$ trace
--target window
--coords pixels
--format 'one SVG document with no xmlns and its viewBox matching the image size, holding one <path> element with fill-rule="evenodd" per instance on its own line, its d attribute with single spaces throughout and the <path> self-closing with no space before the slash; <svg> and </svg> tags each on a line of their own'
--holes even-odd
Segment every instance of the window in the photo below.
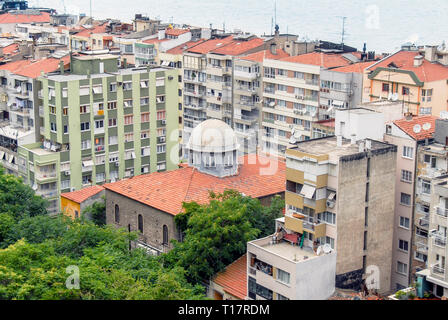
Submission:
<svg viewBox="0 0 448 320">
<path fill-rule="evenodd" d="M 63 128 L 63 132 L 64 134 L 68 134 L 68 125 L 64 125 Z"/>
<path fill-rule="evenodd" d="M 96 176 L 96 183 L 101 183 L 105 181 L 105 173 L 97 173 Z"/>
<path fill-rule="evenodd" d="M 328 212 L 318 213 L 318 220 L 322 222 L 322 221 L 331 224 L 336 224 L 336 216 L 334 213 Z"/>
<path fill-rule="evenodd" d="M 50 125 L 50 131 L 55 132 L 57 131 L 57 128 L 56 123 L 51 122 Z"/>
<path fill-rule="evenodd" d="M 256 294 L 268 300 L 272 300 L 273 296 L 273 294 L 272 290 L 266 288 L 258 284 L 256 286 Z"/>
<path fill-rule="evenodd" d="M 134 134 L 132 133 L 125 133 L 124 137 L 125 141 L 126 142 L 130 142 L 134 141 Z"/>
<path fill-rule="evenodd" d="M 117 119 L 115 118 L 112 118 L 108 119 L 108 126 L 111 127 L 116 127 L 117 125 Z"/>
<path fill-rule="evenodd" d="M 165 224 L 163 227 L 163 243 L 161 244 L 165 245 L 168 245 L 168 228 Z"/>
<path fill-rule="evenodd" d="M 422 185 L 421 191 L 422 193 L 427 194 L 431 194 L 431 182 L 427 180 L 422 179 L 421 182 L 421 187 Z"/>
<path fill-rule="evenodd" d="M 108 137 L 109 141 L 109 145 L 114 145 L 118 144 L 118 136 L 111 136 L 111 135 Z"/>
<path fill-rule="evenodd" d="M 368 224 L 368 207 L 365 207 L 365 225 L 367 228 Z"/>
<path fill-rule="evenodd" d="M 114 212 L 115 214 L 115 223 L 119 223 L 120 222 L 119 207 L 116 203 Z"/>
<path fill-rule="evenodd" d="M 90 129 L 90 122 L 82 122 L 81 125 L 81 131 L 89 131 Z"/>
<path fill-rule="evenodd" d="M 166 145 L 157 145 L 157 152 L 158 154 L 166 152 Z"/>
<path fill-rule="evenodd" d="M 410 222 L 409 218 L 404 217 L 400 216 L 400 222 L 399 220 L 400 226 L 401 227 L 408 229 L 409 229 L 410 223 Z"/>
<path fill-rule="evenodd" d="M 66 116 L 68 116 L 68 107 L 63 107 L 63 111 L 62 109 L 63 113 L 63 115 Z"/>
<path fill-rule="evenodd" d="M 401 197 L 400 202 L 402 205 L 409 205 L 407 206 L 411 205 L 411 195 L 405 193 L 401 193 Z"/>
<path fill-rule="evenodd" d="M 142 123 L 149 122 L 150 120 L 150 113 L 142 113 L 141 116 L 141 121 Z"/>
<path fill-rule="evenodd" d="M 412 181 L 412 172 L 406 170 L 402 170 L 401 173 L 401 181 L 406 182 L 407 182 L 411 183 Z"/>
<path fill-rule="evenodd" d="M 138 229 L 142 234 L 143 232 L 143 218 L 141 214 L 139 214 L 138 217 Z"/>
<path fill-rule="evenodd" d="M 398 246 L 400 250 L 405 251 L 407 252 L 409 248 L 409 244 L 408 241 L 403 240 L 399 239 L 399 246 Z"/>
<path fill-rule="evenodd" d="M 436 168 L 436 161 L 438 159 L 434 156 L 428 155 L 424 155 L 424 161 L 425 163 L 430 165 L 431 168 Z"/>
<path fill-rule="evenodd" d="M 79 92 L 80 96 L 90 95 L 90 90 L 89 86 L 83 86 L 85 87 L 80 87 L 80 88 Z"/>
<path fill-rule="evenodd" d="M 383 83 L 382 86 L 382 91 L 385 92 L 389 92 L 389 84 L 387 83 Z"/>
<path fill-rule="evenodd" d="M 116 92 L 117 90 L 117 84 L 115 83 L 111 83 L 109 87 L 111 93 L 112 92 Z"/>
<path fill-rule="evenodd" d="M 124 117 L 124 123 L 125 125 L 129 125 L 133 124 L 133 115 L 128 115 Z"/>
<path fill-rule="evenodd" d="M 160 137 L 165 137 L 166 135 L 166 128 L 158 128 L 157 131 L 157 136 Z"/>
<path fill-rule="evenodd" d="M 149 138 L 150 132 L 148 131 L 142 131 L 141 134 L 141 139 L 145 139 Z"/>
<path fill-rule="evenodd" d="M 129 99 L 130 100 L 124 100 L 124 107 L 127 108 L 132 108 L 133 106 L 133 100 Z"/>
<path fill-rule="evenodd" d="M 141 150 L 141 156 L 149 156 L 150 154 L 150 147 L 142 147 Z"/>
<path fill-rule="evenodd" d="M 408 87 L 404 87 L 403 85 L 402 90 L 402 95 L 409 95 L 410 93 L 410 89 Z"/>
<path fill-rule="evenodd" d="M 104 120 L 96 120 L 95 123 L 95 128 L 98 129 L 104 128 Z"/>
<path fill-rule="evenodd" d="M 413 149 L 412 147 L 404 146 L 403 147 L 403 152 L 402 156 L 406 158 L 413 159 Z"/>
<path fill-rule="evenodd" d="M 80 106 L 80 114 L 82 114 L 89 113 L 90 111 L 90 106 L 86 105 L 82 105 L 84 106 Z"/>
<path fill-rule="evenodd" d="M 142 106 L 149 105 L 149 98 L 147 97 L 143 98 L 141 98 L 140 101 L 140 105 Z"/>
<path fill-rule="evenodd" d="M 165 120 L 166 118 L 166 112 L 164 111 L 158 111 L 157 114 L 157 120 Z"/>
<path fill-rule="evenodd" d="M 56 114 L 56 107 L 52 106 L 49 106 L 49 110 L 50 114 Z"/>
<path fill-rule="evenodd" d="M 117 108 L 117 102 L 115 101 L 113 102 L 108 102 L 107 108 L 109 109 L 107 110 L 112 110 Z"/>
<path fill-rule="evenodd" d="M 277 294 L 277 300 L 288 300 L 290 299 L 278 293 Z"/>
<path fill-rule="evenodd" d="M 96 165 L 100 165 L 105 163 L 105 156 L 104 154 L 102 155 L 98 155 L 95 157 L 95 161 Z M 97 180 L 98 182 L 98 179 Z"/>
<path fill-rule="evenodd" d="M 417 251 L 415 251 L 415 259 L 422 262 L 427 262 L 427 255 Z"/>
<path fill-rule="evenodd" d="M 433 89 L 423 89 L 422 92 L 422 102 L 431 102 L 433 93 Z"/>
<path fill-rule="evenodd" d="M 284 271 L 280 269 L 277 269 L 277 280 L 279 280 L 281 282 L 288 284 L 290 283 L 290 275 L 289 273 Z"/>
<path fill-rule="evenodd" d="M 364 231 L 364 237 L 363 246 L 363 250 L 367 250 L 367 231 Z"/>
<path fill-rule="evenodd" d="M 81 150 L 83 150 L 90 149 L 91 147 L 91 140 L 83 140 L 81 143 Z"/>
<path fill-rule="evenodd" d="M 126 91 L 132 90 L 132 82 L 124 82 L 123 85 L 123 90 Z"/>
<path fill-rule="evenodd" d="M 163 163 L 158 163 L 157 166 L 157 171 L 161 171 L 166 170 L 166 162 L 161 162 Z"/>
</svg>

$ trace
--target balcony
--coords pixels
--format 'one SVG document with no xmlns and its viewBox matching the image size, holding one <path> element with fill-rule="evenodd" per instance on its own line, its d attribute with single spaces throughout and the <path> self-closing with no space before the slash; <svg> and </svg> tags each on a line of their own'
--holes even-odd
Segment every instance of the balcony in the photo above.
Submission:
<svg viewBox="0 0 448 320">
<path fill-rule="evenodd" d="M 97 145 L 99 146 L 95 146 L 95 152 L 104 152 L 105 150 L 105 146 L 103 145 Z"/>
<path fill-rule="evenodd" d="M 437 208 L 436 206 L 436 214 L 442 217 L 447 218 L 448 216 L 448 209 L 438 206 Z"/>
<path fill-rule="evenodd" d="M 317 239 L 326 235 L 326 224 L 318 221 L 315 222 L 314 218 L 305 215 L 300 213 L 293 212 L 289 212 L 285 217 L 285 227 L 290 230 L 303 234 L 304 231 L 314 234 Z"/>
<path fill-rule="evenodd" d="M 184 95 L 196 97 L 198 98 L 206 96 L 206 91 L 204 90 L 198 90 L 198 91 L 190 89 L 184 89 Z"/>
<path fill-rule="evenodd" d="M 184 108 L 187 108 L 197 110 L 202 110 L 206 107 L 205 105 L 191 104 L 184 104 Z"/>
<path fill-rule="evenodd" d="M 431 267 L 431 269 L 432 273 L 436 275 L 444 277 L 445 273 L 445 266 L 441 266 L 440 264 L 436 264 Z"/>
<path fill-rule="evenodd" d="M 447 238 L 439 235 L 434 235 L 433 238 L 433 244 L 439 247 L 444 247 L 446 246 Z"/>
<path fill-rule="evenodd" d="M 419 226 L 422 227 L 428 228 L 429 226 L 429 215 L 425 215 L 427 216 L 421 217 L 419 218 L 418 221 Z"/>
<path fill-rule="evenodd" d="M 48 190 L 38 190 L 36 191 L 36 195 L 41 196 L 45 198 L 54 198 L 58 196 L 58 193 L 57 189 L 52 189 Z"/>
</svg>

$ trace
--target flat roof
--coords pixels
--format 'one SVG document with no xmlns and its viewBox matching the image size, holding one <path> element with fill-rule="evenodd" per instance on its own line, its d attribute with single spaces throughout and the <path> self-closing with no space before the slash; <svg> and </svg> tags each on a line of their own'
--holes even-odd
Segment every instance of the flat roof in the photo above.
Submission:
<svg viewBox="0 0 448 320">
<path fill-rule="evenodd" d="M 342 146 L 337 146 L 337 137 L 335 136 L 322 138 L 310 140 L 297 143 L 294 147 L 290 148 L 291 149 L 299 151 L 316 155 L 323 155 L 344 156 L 360 153 L 359 148 L 359 142 L 355 144 L 351 144 L 351 141 L 348 139 L 342 138 Z M 372 150 L 377 150 L 392 146 L 378 141 L 372 140 Z"/>
<path fill-rule="evenodd" d="M 318 257 L 314 251 L 310 248 L 301 248 L 297 245 L 293 245 L 289 242 L 281 241 L 279 243 L 273 244 L 270 240 L 272 236 L 270 237 L 252 241 L 251 244 L 255 245 L 264 249 L 269 252 L 277 255 L 288 260 L 296 263 L 313 258 Z"/>
</svg>

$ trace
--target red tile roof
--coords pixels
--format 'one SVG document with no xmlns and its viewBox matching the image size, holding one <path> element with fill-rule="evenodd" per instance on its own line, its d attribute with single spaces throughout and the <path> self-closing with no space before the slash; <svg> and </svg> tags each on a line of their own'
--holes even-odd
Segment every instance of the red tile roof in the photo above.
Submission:
<svg viewBox="0 0 448 320">
<path fill-rule="evenodd" d="M 93 185 L 95 186 L 88 187 L 77 191 L 66 193 L 62 193 L 61 196 L 62 197 L 80 204 L 85 201 L 89 199 L 91 197 L 99 193 L 105 189 L 103 187 L 98 185 Z"/>
<path fill-rule="evenodd" d="M 218 273 L 216 277 L 213 281 L 217 284 L 223 287 L 224 291 L 242 300 L 245 300 L 247 295 L 247 253 L 241 257 L 228 266 L 227 266 L 225 270 Z"/>
<path fill-rule="evenodd" d="M 291 56 L 282 49 L 277 49 L 277 53 L 276 54 L 272 54 L 270 50 L 265 50 L 250 54 L 239 59 L 246 60 L 255 61 L 259 62 L 263 62 L 264 59 L 268 59 L 275 60 L 281 59 Z"/>
<path fill-rule="evenodd" d="M 305 64 L 320 66 L 326 68 L 332 68 L 344 66 L 351 64 L 351 62 L 343 57 L 342 54 L 327 53 L 317 52 L 313 52 L 311 53 L 303 54 L 301 55 L 288 57 L 280 60 L 284 61 Z"/>
<path fill-rule="evenodd" d="M 329 127 L 331 128 L 335 128 L 335 119 L 329 119 L 327 120 L 323 120 L 316 122 L 319 124 L 323 126 Z"/>
<path fill-rule="evenodd" d="M 209 53 L 210 52 L 216 49 L 233 41 L 233 36 L 228 36 L 228 37 L 221 39 L 216 39 L 208 40 L 196 46 L 195 46 L 188 50 L 188 52 L 203 54 Z"/>
<path fill-rule="evenodd" d="M 264 40 L 259 38 L 255 38 L 247 41 L 235 40 L 231 42 L 212 51 L 212 53 L 227 55 L 231 55 L 235 56 L 243 54 L 251 50 L 259 47 L 263 45 L 264 44 Z"/>
<path fill-rule="evenodd" d="M 28 23 L 41 23 L 50 22 L 50 13 L 46 12 L 41 12 L 38 14 L 19 14 L 5 13 L 0 15 L 0 24 L 7 24 Z"/>
<path fill-rule="evenodd" d="M 4 55 L 11 55 L 13 53 L 18 52 L 19 48 L 19 45 L 15 43 L 14 43 L 12 44 L 11 44 L 2 48 L 2 51 Z"/>
<path fill-rule="evenodd" d="M 182 34 L 184 34 L 190 32 L 190 30 L 188 29 L 166 29 L 165 34 L 167 35 L 174 36 L 178 36 Z"/>
<path fill-rule="evenodd" d="M 64 61 L 64 66 L 67 67 L 70 63 L 70 57 L 67 55 L 61 59 L 51 58 L 46 58 L 30 64 L 26 64 L 22 67 L 14 71 L 14 73 L 20 75 L 31 78 L 36 78 L 40 76 L 42 71 L 45 73 L 53 72 L 59 70 L 59 65 L 60 61 Z"/>
<path fill-rule="evenodd" d="M 406 118 L 395 121 L 394 120 L 394 124 L 400 128 L 403 131 L 414 139 L 418 141 L 423 140 L 427 138 L 431 138 L 435 130 L 435 121 L 438 117 L 430 115 L 427 116 L 416 116 L 411 119 L 413 120 L 406 120 Z M 419 124 L 421 128 L 420 133 L 414 132 L 414 127 Z M 424 130 L 423 126 L 428 123 L 431 125 L 429 130 Z"/>
<path fill-rule="evenodd" d="M 7 70 L 14 73 L 14 72 L 19 70 L 24 67 L 32 63 L 31 62 L 30 60 L 16 60 L 18 61 L 11 62 L 1 65 L 0 66 L 0 70 Z"/>
<path fill-rule="evenodd" d="M 189 49 L 204 42 L 206 40 L 200 39 L 202 40 L 194 41 L 190 41 L 188 42 L 173 48 L 167 51 L 167 53 L 172 54 L 181 54 L 188 49 Z"/>
<path fill-rule="evenodd" d="M 104 185 L 107 189 L 162 211 L 175 215 L 182 212 L 182 203 L 194 201 L 200 204 L 205 204 L 209 202 L 209 190 L 219 194 L 227 189 L 232 189 L 254 198 L 259 198 L 285 192 L 285 163 L 277 159 L 257 156 L 255 161 L 251 161 L 252 154 L 240 158 L 239 173 L 235 176 L 220 178 L 200 172 L 192 167 L 182 167 L 177 170 L 143 175 Z M 270 168 L 275 170 L 271 175 Z"/>
<path fill-rule="evenodd" d="M 371 61 L 367 62 L 363 62 L 357 63 L 350 65 L 345 66 L 336 68 L 331 70 L 332 71 L 334 71 L 346 73 L 364 73 L 364 70 L 376 62 L 377 61 Z"/>
<path fill-rule="evenodd" d="M 163 42 L 171 40 L 172 39 L 163 38 L 165 39 L 160 39 L 158 37 L 149 39 L 143 41 L 143 43 L 147 44 L 151 44 Z"/>
<path fill-rule="evenodd" d="M 90 37 L 91 34 L 94 34 L 105 33 L 107 25 L 104 23 L 103 25 L 92 27 L 94 28 L 84 28 L 79 32 L 75 34 L 75 36 L 84 37 Z"/>
<path fill-rule="evenodd" d="M 386 58 L 370 68 L 368 69 L 374 71 L 378 67 L 388 68 L 392 62 L 398 69 L 402 70 L 413 71 L 420 81 L 424 82 L 428 82 L 441 80 L 448 79 L 448 67 L 442 65 L 438 63 L 432 63 L 424 59 L 422 65 L 417 67 L 414 66 L 414 58 L 420 54 L 419 52 L 411 51 L 399 51 L 399 52 Z"/>
</svg>

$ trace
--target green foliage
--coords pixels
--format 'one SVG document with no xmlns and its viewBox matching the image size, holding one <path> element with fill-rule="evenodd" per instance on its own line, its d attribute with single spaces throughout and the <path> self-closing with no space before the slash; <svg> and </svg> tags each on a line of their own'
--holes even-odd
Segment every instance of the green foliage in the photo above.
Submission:
<svg viewBox="0 0 448 320">
<path fill-rule="evenodd" d="M 400 290 L 395 293 L 395 298 L 400 299 L 400 300 L 405 299 L 407 295 L 404 291 Z"/>
<path fill-rule="evenodd" d="M 5 240 L 10 230 L 14 225 L 15 223 L 15 219 L 10 214 L 6 213 L 0 213 L 0 249 L 2 244 Z"/>
<path fill-rule="evenodd" d="M 12 225 L 7 232 L 3 243 L 0 242 L 0 248 L 4 248 L 23 238 L 27 240 L 30 243 L 40 243 L 50 239 L 55 239 L 63 235 L 67 231 L 69 220 L 70 219 L 62 215 L 55 217 L 50 217 L 44 214 L 43 216 L 27 217 Z"/>
<path fill-rule="evenodd" d="M 195 283 L 208 279 L 246 252 L 246 245 L 248 241 L 274 233 L 274 226 L 273 219 L 280 216 L 284 205 L 282 198 L 275 198 L 270 208 L 262 206 L 259 200 L 243 196 L 236 191 L 228 190 L 221 194 L 210 193 L 210 203 L 206 205 L 200 205 L 194 202 L 183 204 L 184 213 L 176 216 L 175 220 L 178 227 L 186 234 L 183 243 L 174 242 L 174 249 L 161 257 L 163 262 L 170 266 L 180 266 L 186 270 L 186 275 L 190 282 Z"/>
<path fill-rule="evenodd" d="M 0 171 L 0 213 L 8 213 L 17 221 L 23 218 L 33 216 L 46 214 L 47 201 L 41 197 L 37 196 L 32 188 L 22 183 L 22 179 L 11 175 L 5 175 L 2 169 Z"/>
<path fill-rule="evenodd" d="M 104 226 L 106 223 L 106 206 L 105 197 L 102 197 L 102 201 L 96 202 L 91 205 L 91 206 L 86 207 L 82 213 L 84 217 L 88 216 L 96 225 L 100 226 Z"/>
</svg>

